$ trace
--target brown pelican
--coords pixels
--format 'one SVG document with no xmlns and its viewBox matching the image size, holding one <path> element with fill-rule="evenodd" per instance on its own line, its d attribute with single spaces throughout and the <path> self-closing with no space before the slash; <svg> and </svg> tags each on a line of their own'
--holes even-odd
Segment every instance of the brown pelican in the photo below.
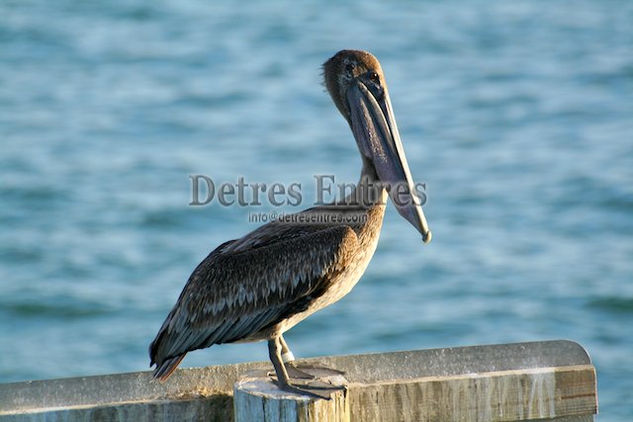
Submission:
<svg viewBox="0 0 633 422">
<path fill-rule="evenodd" d="M 425 243 L 430 241 L 431 235 L 415 190 L 394 117 L 385 79 L 378 60 L 366 51 L 342 50 L 323 64 L 325 85 L 336 106 L 347 121 L 356 140 L 363 164 L 360 181 L 350 195 L 330 205 L 316 207 L 264 225 L 240 238 L 223 243 L 208 255 L 193 272 L 178 299 L 149 348 L 151 365 L 157 364 L 152 375 L 162 381 L 167 379 L 189 351 L 210 347 L 214 344 L 266 340 L 279 387 L 289 391 L 306 392 L 291 384 L 289 373 L 298 379 L 302 375 L 291 363 L 294 358 L 283 338 L 283 333 L 313 313 L 339 300 L 351 290 L 364 272 L 376 248 L 382 224 L 387 198 L 391 198 L 400 214 L 420 232 Z"/>
</svg>

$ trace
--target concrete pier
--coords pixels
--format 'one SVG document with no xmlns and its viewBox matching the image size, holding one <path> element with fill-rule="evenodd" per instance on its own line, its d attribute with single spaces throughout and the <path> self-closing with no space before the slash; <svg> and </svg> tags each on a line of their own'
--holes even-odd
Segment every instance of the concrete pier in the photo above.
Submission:
<svg viewBox="0 0 633 422">
<path fill-rule="evenodd" d="M 315 399 L 295 398 L 306 403 L 284 403 L 283 406 L 311 406 L 319 412 L 330 412 L 327 406 L 335 406 L 334 412 L 349 412 L 341 420 L 364 421 L 592 421 L 597 411 L 596 373 L 588 355 L 579 344 L 568 340 L 438 349 L 347 356 L 332 356 L 302 360 L 298 362 L 343 370 L 348 389 L 337 399 L 314 404 Z M 4 384 L 0 384 L 0 421 L 171 421 L 175 420 L 206 421 L 238 420 L 239 400 L 234 401 L 234 390 L 266 396 L 268 387 L 244 389 L 254 370 L 273 369 L 268 361 L 241 364 L 177 370 L 165 384 L 153 381 L 149 372 L 145 372 Z M 270 382 L 265 376 L 257 382 Z"/>
</svg>

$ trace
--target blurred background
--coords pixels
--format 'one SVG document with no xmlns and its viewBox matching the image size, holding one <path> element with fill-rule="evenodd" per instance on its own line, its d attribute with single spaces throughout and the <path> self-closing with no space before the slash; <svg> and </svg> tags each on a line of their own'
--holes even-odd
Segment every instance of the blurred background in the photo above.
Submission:
<svg viewBox="0 0 633 422">
<path fill-rule="evenodd" d="M 356 182 L 361 164 L 351 132 L 322 87 L 320 64 L 341 48 L 369 49 L 381 60 L 414 179 L 427 184 L 426 214 L 434 235 L 432 244 L 423 246 L 416 232 L 390 205 L 377 252 L 363 279 L 347 297 L 295 327 L 286 337 L 298 357 L 566 338 L 578 341 L 588 349 L 598 370 L 601 420 L 631 421 L 633 410 L 633 1 L 473 1 L 368 3 L 267 1 L 251 4 L 194 0 L 135 0 L 87 1 L 1 0 L 0 5 L 0 382 L 148 370 L 147 348 L 196 264 L 220 243 L 256 228 L 247 215 L 267 207 L 191 207 L 191 174 L 204 174 L 218 181 L 302 183 L 303 207 L 310 207 L 315 174 L 333 174 L 341 181 Z M 221 346 L 188 354 L 183 367 L 268 359 L 264 344 Z"/>
</svg>

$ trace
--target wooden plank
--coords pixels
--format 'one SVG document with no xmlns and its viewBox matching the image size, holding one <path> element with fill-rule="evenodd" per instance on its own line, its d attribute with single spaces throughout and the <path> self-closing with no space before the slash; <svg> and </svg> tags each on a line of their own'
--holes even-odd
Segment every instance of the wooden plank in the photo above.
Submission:
<svg viewBox="0 0 633 422">
<path fill-rule="evenodd" d="M 558 417 L 590 419 L 597 409 L 595 373 L 589 357 L 581 345 L 568 341 L 538 342 L 411 351 L 345 356 L 329 356 L 303 360 L 299 363 L 326 366 L 344 371 L 349 384 L 348 396 L 352 420 L 390 420 L 385 418 L 363 419 L 364 415 L 371 416 L 368 408 L 376 408 L 395 420 L 407 420 L 400 414 L 406 405 L 413 417 L 427 415 L 431 418 L 443 415 L 459 403 L 465 403 L 457 414 L 493 416 L 506 421 L 513 412 L 523 418 L 553 414 Z M 255 369 L 271 369 L 269 362 L 253 362 L 241 364 L 177 370 L 167 383 L 162 384 L 152 380 L 150 372 L 145 372 L 4 384 L 0 384 L 0 422 L 46 420 L 103 420 L 102 415 L 108 420 L 173 420 L 175 415 L 186 415 L 192 421 L 231 420 L 233 416 L 233 385 L 246 373 Z M 547 393 L 551 391 L 552 375 L 554 386 L 554 402 Z M 492 399 L 508 404 L 495 406 L 489 405 Z"/>
<path fill-rule="evenodd" d="M 516 370 L 468 374 L 444 377 L 427 377 L 413 380 L 381 382 L 369 384 L 353 384 L 349 385 L 350 405 L 353 419 L 367 421 L 500 421 L 522 421 L 548 419 L 566 416 L 592 415 L 597 413 L 597 399 L 595 370 L 592 365 L 573 366 Z"/>
<path fill-rule="evenodd" d="M 330 399 L 326 400 L 287 392 L 280 389 L 271 381 L 269 376 L 247 376 L 236 383 L 234 390 L 234 422 L 249 422 L 253 421 L 270 422 L 350 422 L 349 402 L 347 398 L 347 391 L 343 389 L 335 389 L 327 391 L 321 390 L 320 393 L 329 395 Z M 340 374 L 326 378 L 333 386 L 343 386 L 348 383 Z"/>
</svg>

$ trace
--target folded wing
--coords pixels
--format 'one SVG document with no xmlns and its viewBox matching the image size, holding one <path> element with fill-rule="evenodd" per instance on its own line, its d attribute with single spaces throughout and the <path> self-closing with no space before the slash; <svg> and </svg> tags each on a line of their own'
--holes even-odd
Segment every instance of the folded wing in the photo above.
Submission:
<svg viewBox="0 0 633 422">
<path fill-rule="evenodd" d="M 284 225 L 283 232 L 294 231 L 294 236 L 275 236 L 274 224 L 266 230 L 257 230 L 241 239 L 224 243 L 201 262 L 191 275 L 176 304 L 169 314 L 150 347 L 151 364 L 157 363 L 153 376 L 164 380 L 172 373 L 187 352 L 216 344 L 232 342 L 247 338 L 263 329 L 274 325 L 289 316 L 306 308 L 309 303 L 325 291 L 333 274 L 343 270 L 344 265 L 358 250 L 358 240 L 354 231 L 346 225 L 323 228 Z M 250 235 L 257 236 L 250 242 Z"/>
</svg>

